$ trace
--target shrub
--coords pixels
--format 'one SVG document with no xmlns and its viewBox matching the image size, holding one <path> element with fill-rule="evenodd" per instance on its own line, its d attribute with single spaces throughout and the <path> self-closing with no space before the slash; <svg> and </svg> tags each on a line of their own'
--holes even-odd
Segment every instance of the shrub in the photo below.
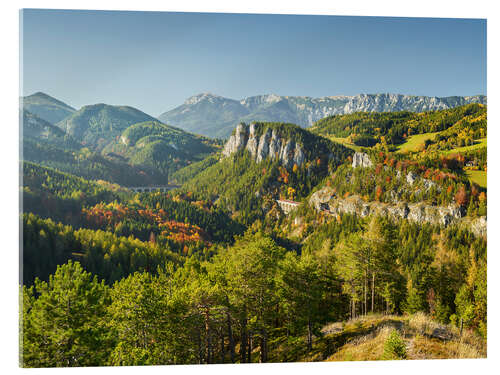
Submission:
<svg viewBox="0 0 500 375">
<path fill-rule="evenodd" d="M 406 359 L 407 355 L 406 346 L 403 340 L 396 329 L 393 329 L 389 336 L 386 340 L 384 346 L 384 353 L 382 359 L 387 360 L 395 360 Z"/>
</svg>

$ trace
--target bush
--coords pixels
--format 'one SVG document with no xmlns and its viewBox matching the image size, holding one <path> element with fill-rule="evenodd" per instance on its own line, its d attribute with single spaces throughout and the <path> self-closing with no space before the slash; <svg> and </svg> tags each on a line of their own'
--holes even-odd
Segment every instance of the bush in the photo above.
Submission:
<svg viewBox="0 0 500 375">
<path fill-rule="evenodd" d="M 406 349 L 406 345 L 396 329 L 393 329 L 391 332 L 384 345 L 384 353 L 382 359 L 387 360 L 395 360 L 406 359 L 407 355 Z"/>
</svg>

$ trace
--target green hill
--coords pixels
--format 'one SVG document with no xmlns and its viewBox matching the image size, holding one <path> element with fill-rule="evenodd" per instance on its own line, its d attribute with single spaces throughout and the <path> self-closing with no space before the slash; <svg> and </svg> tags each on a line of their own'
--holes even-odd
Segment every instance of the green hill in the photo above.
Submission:
<svg viewBox="0 0 500 375">
<path fill-rule="evenodd" d="M 178 170 L 171 175 L 171 181 L 175 183 L 182 184 L 193 178 L 200 173 L 209 167 L 217 163 L 220 158 L 220 154 L 216 153 L 217 154 L 212 154 L 204 159 L 200 161 L 191 164 Z"/>
<path fill-rule="evenodd" d="M 27 96 L 21 98 L 21 107 L 26 110 L 36 115 L 42 119 L 51 123 L 54 124 L 69 116 L 76 111 L 74 108 L 61 101 L 58 100 L 42 92 L 37 92 L 37 93 Z"/>
<path fill-rule="evenodd" d="M 164 182 L 157 174 L 155 169 L 138 166 L 133 166 L 121 160 L 101 155 L 86 148 L 76 149 L 71 149 L 59 147 L 47 143 L 35 141 L 31 139 L 25 139 L 23 143 L 23 160 L 29 161 L 67 173 L 70 173 L 83 178 L 93 180 L 103 180 L 119 184 L 125 186 L 144 186 L 160 184 Z"/>
<path fill-rule="evenodd" d="M 19 113 L 20 118 L 19 119 L 23 131 L 22 133 L 23 141 L 31 140 L 37 142 L 47 143 L 61 147 L 72 149 L 79 149 L 81 145 L 59 128 L 53 125 L 32 113 L 26 110 L 24 110 Z"/>
<path fill-rule="evenodd" d="M 208 155 L 216 150 L 217 146 L 215 142 L 207 138 L 188 133 L 177 128 L 169 126 L 157 121 L 148 121 L 132 125 L 123 132 L 118 139 L 113 141 L 104 148 L 103 154 L 121 158 L 131 164 L 139 166 L 144 166 L 157 169 L 166 176 L 170 173 L 193 162 L 201 160 Z"/>
<path fill-rule="evenodd" d="M 115 106 L 103 104 L 96 104 L 82 107 L 81 109 L 62 121 L 58 122 L 56 125 L 78 140 L 91 147 L 101 149 L 121 134 L 129 126 L 140 122 L 149 121 L 155 121 L 154 118 L 139 110 L 128 106 Z"/>
<path fill-rule="evenodd" d="M 153 184 L 165 184 L 168 180 L 168 175 L 174 171 L 202 159 L 218 148 L 217 141 L 188 133 L 176 128 L 165 125 L 157 121 L 150 121 L 132 125 L 119 135 L 106 146 L 102 153 L 90 147 L 86 147 L 65 132 L 60 128 L 45 121 L 27 111 L 23 111 L 21 120 L 23 125 L 23 159 L 89 179 L 100 179 L 127 186 L 145 186 Z M 88 135 L 98 134 L 89 130 Z"/>
</svg>

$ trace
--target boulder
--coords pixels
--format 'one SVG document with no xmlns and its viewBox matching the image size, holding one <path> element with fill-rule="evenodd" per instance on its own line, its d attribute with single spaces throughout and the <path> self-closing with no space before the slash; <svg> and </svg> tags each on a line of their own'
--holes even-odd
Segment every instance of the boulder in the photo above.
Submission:
<svg viewBox="0 0 500 375">
<path fill-rule="evenodd" d="M 414 173 L 410 171 L 407 175 L 406 178 L 407 183 L 411 185 L 416 181 L 417 177 L 418 176 Z"/>
</svg>

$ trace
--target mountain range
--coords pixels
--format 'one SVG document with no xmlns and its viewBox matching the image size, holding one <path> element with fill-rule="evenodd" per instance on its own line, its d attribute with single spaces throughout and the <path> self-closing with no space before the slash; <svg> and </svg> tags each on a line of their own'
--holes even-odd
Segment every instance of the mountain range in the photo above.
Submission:
<svg viewBox="0 0 500 375">
<path fill-rule="evenodd" d="M 228 138 L 237 123 L 241 122 L 266 121 L 295 123 L 303 127 L 309 127 L 315 122 L 328 116 L 358 112 L 387 112 L 404 111 L 419 112 L 446 109 L 471 103 L 487 104 L 487 97 L 483 95 L 466 96 L 435 97 L 394 94 L 362 94 L 354 96 L 331 96 L 316 98 L 301 96 L 281 96 L 272 94 L 249 97 L 241 100 L 235 100 L 208 93 L 203 93 L 188 98 L 182 105 L 161 114 L 158 118 L 163 122 L 191 132 L 213 137 Z"/>
<path fill-rule="evenodd" d="M 102 104 L 86 105 L 77 110 L 43 92 L 21 98 L 21 107 L 19 113 L 22 126 L 22 141 L 23 159 L 92 179 L 106 179 L 123 184 L 142 183 L 165 183 L 170 173 L 189 164 L 201 160 L 221 147 L 218 141 L 190 133 L 178 128 L 163 124 L 153 117 L 133 107 Z"/>
</svg>

